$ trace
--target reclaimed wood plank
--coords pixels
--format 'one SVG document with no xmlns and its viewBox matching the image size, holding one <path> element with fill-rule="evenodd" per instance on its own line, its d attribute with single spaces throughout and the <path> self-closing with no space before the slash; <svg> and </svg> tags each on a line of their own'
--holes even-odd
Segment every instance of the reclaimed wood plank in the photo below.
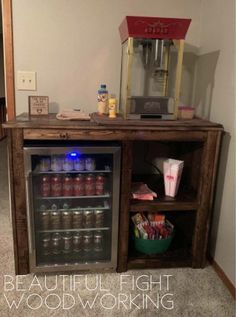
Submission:
<svg viewBox="0 0 236 317">
<path fill-rule="evenodd" d="M 118 259 L 117 272 L 123 272 L 127 271 L 128 250 L 129 238 L 129 222 L 130 200 L 130 192 L 132 177 L 133 152 L 133 146 L 132 142 L 128 141 L 122 141 L 122 151 L 121 174 L 121 188 L 126 189 L 121 192 L 119 227 L 119 231 L 118 252 Z"/>
<path fill-rule="evenodd" d="M 192 142 L 204 141 L 207 136 L 207 132 L 203 131 L 192 131 L 188 133 L 184 131 L 173 131 L 169 129 L 165 131 L 149 130 L 118 130 L 114 129 L 108 130 L 104 128 L 100 130 L 94 129 L 71 130 L 47 129 L 24 129 L 24 139 L 29 140 L 115 140 L 144 140 L 167 141 L 174 141 L 179 142 L 183 141 Z"/>
<path fill-rule="evenodd" d="M 195 230 L 193 238 L 193 261 L 192 265 L 196 268 L 204 267 L 206 262 L 206 256 L 207 244 L 209 233 L 212 202 L 211 202 L 213 193 L 212 189 L 214 185 L 215 179 L 216 165 L 218 160 L 219 148 L 218 144 L 219 142 L 219 137 L 218 132 L 214 131 L 209 131 L 207 140 L 204 146 L 203 153 L 202 166 L 200 178 L 199 191 L 198 197 L 199 199 L 200 205 L 197 211 Z"/>
<path fill-rule="evenodd" d="M 23 143 L 23 133 L 22 129 L 15 129 L 11 130 L 9 148 L 10 146 L 10 158 L 9 162 L 10 174 L 11 202 L 12 224 L 13 228 L 15 264 L 15 270 L 16 274 L 29 274 L 29 258 L 28 239 L 27 222 L 25 185 L 24 170 Z"/>
</svg>

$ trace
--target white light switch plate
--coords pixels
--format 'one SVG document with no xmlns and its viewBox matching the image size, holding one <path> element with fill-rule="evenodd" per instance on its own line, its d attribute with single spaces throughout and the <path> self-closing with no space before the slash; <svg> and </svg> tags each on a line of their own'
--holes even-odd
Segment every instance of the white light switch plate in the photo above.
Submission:
<svg viewBox="0 0 236 317">
<path fill-rule="evenodd" d="M 36 90 L 36 72 L 26 71 L 18 71 L 17 74 L 17 89 L 20 90 L 32 90 L 30 91 Z"/>
</svg>

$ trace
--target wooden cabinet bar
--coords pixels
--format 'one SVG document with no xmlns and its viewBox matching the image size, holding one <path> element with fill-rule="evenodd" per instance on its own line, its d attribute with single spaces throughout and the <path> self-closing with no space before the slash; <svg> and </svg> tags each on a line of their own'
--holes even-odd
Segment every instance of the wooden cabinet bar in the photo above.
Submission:
<svg viewBox="0 0 236 317">
<path fill-rule="evenodd" d="M 123 272 L 129 269 L 188 266 L 196 268 L 205 267 L 207 246 L 210 227 L 210 221 L 214 196 L 214 190 L 219 153 L 220 143 L 223 127 L 219 124 L 197 119 L 186 121 L 153 121 L 152 125 L 141 121 L 132 124 L 128 121 L 124 125 L 112 124 L 101 125 L 94 122 L 60 121 L 52 115 L 40 118 L 31 118 L 24 114 L 3 125 L 8 130 L 11 195 L 12 221 L 14 241 L 15 265 L 16 274 L 29 274 L 28 238 L 26 204 L 26 189 L 25 184 L 23 150 L 24 142 L 37 141 L 43 142 L 53 140 L 58 142 L 81 141 L 120 141 L 122 151 L 121 174 L 118 255 L 117 272 Z M 158 198 L 152 202 L 131 200 L 130 196 L 132 179 L 135 165 L 145 153 L 144 147 L 148 143 L 152 149 L 168 157 L 172 155 L 184 160 L 185 164 L 183 177 L 186 187 L 181 189 L 175 199 L 164 197 L 163 188 L 158 189 Z M 130 217 L 136 212 L 165 212 L 176 224 L 180 225 L 189 242 L 189 246 L 185 248 L 178 247 L 163 254 L 154 256 L 147 256 L 137 253 L 132 246 L 130 227 Z M 136 146 L 141 148 L 140 153 L 136 152 Z"/>
</svg>

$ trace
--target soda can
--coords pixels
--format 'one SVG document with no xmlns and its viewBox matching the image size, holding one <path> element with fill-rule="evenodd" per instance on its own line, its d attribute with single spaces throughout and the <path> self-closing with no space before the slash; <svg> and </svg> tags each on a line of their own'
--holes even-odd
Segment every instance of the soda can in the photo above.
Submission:
<svg viewBox="0 0 236 317">
<path fill-rule="evenodd" d="M 80 157 L 76 157 L 74 161 L 74 169 L 78 171 L 83 171 L 85 168 L 85 159 Z"/>
<path fill-rule="evenodd" d="M 71 229 L 72 224 L 71 221 L 72 221 L 71 212 L 68 210 L 62 210 L 61 214 L 62 222 L 62 228 L 67 229 Z"/>
<path fill-rule="evenodd" d="M 84 231 L 83 238 L 83 251 L 87 253 L 92 251 L 93 245 L 93 236 L 92 232 L 88 231 L 86 231 L 85 233 Z"/>
<path fill-rule="evenodd" d="M 72 252 L 72 234 L 70 232 L 66 232 L 66 233 L 62 235 L 62 249 L 63 253 L 68 253 Z"/>
<path fill-rule="evenodd" d="M 48 172 L 51 168 L 51 161 L 49 157 L 44 157 L 40 159 L 40 163 L 39 168 L 41 172 Z"/>
<path fill-rule="evenodd" d="M 74 210 L 72 216 L 73 229 L 74 228 L 78 228 L 78 229 L 83 227 L 83 211 L 81 210 Z"/>
<path fill-rule="evenodd" d="M 54 208 L 50 211 L 50 221 L 52 229 L 60 229 L 61 227 L 61 214 L 60 210 L 58 210 Z"/>
<path fill-rule="evenodd" d="M 76 232 L 75 234 L 74 232 L 73 239 L 73 250 L 74 252 L 78 252 L 82 251 L 83 241 L 83 236 L 80 232 Z"/>
<path fill-rule="evenodd" d="M 90 158 L 89 157 L 85 159 L 85 169 L 89 171 L 94 171 L 96 169 L 96 165 L 95 160 L 96 159 Z"/>
<path fill-rule="evenodd" d="M 58 197 L 62 196 L 62 180 L 60 175 L 58 174 L 56 174 L 51 177 L 51 196 L 56 197 Z"/>
<path fill-rule="evenodd" d="M 41 177 L 40 184 L 40 192 L 43 198 L 44 197 L 49 197 L 51 193 L 51 181 L 50 176 L 46 175 L 44 175 Z"/>
<path fill-rule="evenodd" d="M 95 176 L 94 178 L 93 174 L 88 174 L 85 179 L 85 195 L 88 196 L 94 196 L 96 191 L 95 184 Z"/>
<path fill-rule="evenodd" d="M 52 242 L 51 240 L 52 252 L 55 256 L 56 255 L 60 254 L 61 250 L 61 235 L 59 233 L 55 233 L 53 234 L 52 235 Z"/>
<path fill-rule="evenodd" d="M 104 225 L 104 221 L 105 215 L 104 210 L 100 209 L 102 210 L 97 209 L 99 210 L 95 210 L 94 213 L 94 220 L 95 226 L 96 228 L 100 227 L 103 227 Z"/>
<path fill-rule="evenodd" d="M 63 166 L 63 158 L 59 155 L 52 155 L 51 160 L 51 170 L 57 172 L 62 170 Z"/>
<path fill-rule="evenodd" d="M 77 174 L 74 179 L 73 185 L 74 189 L 74 195 L 77 196 L 84 196 L 85 194 L 85 180 L 84 175 L 80 174 Z"/>
<path fill-rule="evenodd" d="M 45 230 L 49 229 L 50 225 L 50 211 L 48 210 L 43 210 L 45 211 L 40 211 L 39 215 L 40 219 L 40 224 L 42 229 Z"/>
<path fill-rule="evenodd" d="M 94 214 L 93 210 L 85 210 L 84 212 L 84 216 L 83 219 L 84 217 L 83 225 L 84 223 L 84 228 L 92 228 L 94 225 Z"/>
<path fill-rule="evenodd" d="M 94 235 L 93 250 L 96 252 L 102 252 L 103 250 L 103 235 L 102 231 L 96 231 L 95 230 Z"/>
<path fill-rule="evenodd" d="M 72 196 L 73 194 L 73 178 L 68 174 L 67 174 L 63 177 L 62 182 L 62 192 L 63 196 Z"/>
<path fill-rule="evenodd" d="M 70 171 L 74 169 L 74 164 L 72 158 L 68 157 L 70 156 L 65 156 L 63 160 L 63 165 L 62 167 L 64 171 Z"/>
<path fill-rule="evenodd" d="M 50 254 L 50 243 L 51 241 L 50 234 L 43 234 L 41 238 L 41 242 L 42 254 L 45 256 Z"/>
<path fill-rule="evenodd" d="M 96 181 L 95 185 L 96 189 L 96 195 L 104 195 L 105 182 L 105 178 L 103 174 L 100 174 L 96 176 Z"/>
</svg>

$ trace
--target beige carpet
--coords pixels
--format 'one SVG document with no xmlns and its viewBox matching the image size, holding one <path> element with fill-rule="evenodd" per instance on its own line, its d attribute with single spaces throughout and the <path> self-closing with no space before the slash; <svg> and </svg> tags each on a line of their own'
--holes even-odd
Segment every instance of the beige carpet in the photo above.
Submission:
<svg viewBox="0 0 236 317">
<path fill-rule="evenodd" d="M 59 275 L 57 289 L 49 291 L 45 287 L 53 289 L 56 284 L 56 275 L 47 276 L 46 281 L 44 276 L 39 276 L 37 281 L 32 274 L 18 279 L 18 292 L 16 288 L 16 279 L 13 284 L 9 282 L 14 274 L 13 253 L 8 194 L 6 154 L 6 142 L 2 141 L 0 145 L 0 317 L 13 316 L 27 317 L 32 316 L 69 316 L 73 317 L 86 316 L 157 316 L 161 317 L 165 316 L 202 317 L 231 317 L 235 316 L 234 300 L 210 266 L 202 270 L 184 269 L 173 269 L 130 271 L 126 272 L 127 276 L 122 276 L 118 274 L 88 275 L 75 277 L 76 281 L 80 281 L 75 290 L 72 288 L 73 284 L 72 276 L 64 276 L 64 289 L 63 288 L 63 277 Z M 18 308 L 9 308 L 13 300 L 20 304 Z M 150 284 L 151 280 L 158 281 L 162 280 L 160 292 L 160 284 Z M 86 300 L 90 302 L 91 308 L 83 308 Z M 132 288 L 132 279 L 138 284 Z M 101 280 L 101 287 L 96 287 L 99 280 Z M 167 279 L 166 275 L 170 275 L 168 286 Z M 120 285 L 123 280 L 124 284 Z M 95 290 L 88 290 L 94 288 Z"/>
</svg>

